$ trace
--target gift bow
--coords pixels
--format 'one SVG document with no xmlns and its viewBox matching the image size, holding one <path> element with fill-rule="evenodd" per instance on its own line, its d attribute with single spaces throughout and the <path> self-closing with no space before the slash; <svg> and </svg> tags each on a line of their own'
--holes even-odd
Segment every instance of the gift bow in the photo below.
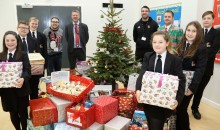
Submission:
<svg viewBox="0 0 220 130">
<path fill-rule="evenodd" d="M 80 117 L 80 123 L 82 123 L 82 126 L 86 125 L 86 114 L 82 114 L 87 110 L 85 110 L 83 105 L 81 105 L 79 110 L 76 110 L 72 116 L 72 119 L 75 120 Z"/>
</svg>

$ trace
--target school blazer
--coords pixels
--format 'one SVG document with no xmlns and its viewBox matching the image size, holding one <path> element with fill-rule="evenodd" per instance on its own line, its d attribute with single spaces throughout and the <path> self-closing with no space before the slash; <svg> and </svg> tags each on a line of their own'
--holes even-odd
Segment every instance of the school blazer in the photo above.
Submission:
<svg viewBox="0 0 220 130">
<path fill-rule="evenodd" d="M 180 104 L 184 96 L 185 88 L 185 84 L 186 80 L 182 70 L 182 62 L 180 58 L 171 54 L 168 51 L 167 53 L 164 66 L 164 74 L 169 74 L 171 75 L 178 76 L 179 80 L 179 85 L 177 93 L 176 99 L 178 102 L 178 104 Z M 145 53 L 142 65 L 142 67 L 139 73 L 139 76 L 137 80 L 136 86 L 136 90 L 141 90 L 142 83 L 142 79 L 145 72 L 146 71 L 150 71 L 154 72 L 154 65 L 156 57 L 156 53 L 154 52 L 149 52 Z"/>
<path fill-rule="evenodd" d="M 28 49 L 29 53 L 33 53 L 36 52 L 34 53 L 40 52 L 40 48 L 38 44 L 37 39 L 33 38 L 32 37 L 27 35 L 27 39 Z M 23 45 L 21 37 L 19 35 L 19 41 L 20 39 L 22 51 L 24 51 L 24 45 Z"/>
<path fill-rule="evenodd" d="M 220 48 L 220 31 L 217 30 L 213 28 L 211 28 L 207 35 L 204 37 L 204 41 L 205 45 L 209 42 L 210 43 L 210 47 L 207 47 L 208 55 L 208 59 L 206 68 L 205 75 L 213 75 L 214 65 L 215 56 L 218 51 Z M 203 30 L 204 32 L 204 29 Z"/>
<path fill-rule="evenodd" d="M 87 25 L 83 23 L 79 23 L 79 31 L 80 39 L 80 43 L 82 47 L 83 52 L 86 54 L 86 45 L 89 39 L 89 36 L 88 29 Z M 68 44 L 67 48 L 68 46 L 68 51 L 69 53 L 73 52 L 74 44 L 74 36 L 73 27 L 73 23 L 71 23 L 67 25 L 65 29 L 65 37 L 67 41 Z"/>
</svg>

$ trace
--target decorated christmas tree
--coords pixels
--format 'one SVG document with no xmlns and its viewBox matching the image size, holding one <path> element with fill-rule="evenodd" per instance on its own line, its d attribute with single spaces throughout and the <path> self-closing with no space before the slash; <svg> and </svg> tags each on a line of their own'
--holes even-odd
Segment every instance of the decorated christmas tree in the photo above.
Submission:
<svg viewBox="0 0 220 130">
<path fill-rule="evenodd" d="M 97 84 L 102 82 L 113 83 L 116 81 L 120 81 L 121 82 L 126 83 L 128 78 L 128 75 L 137 71 L 135 65 L 136 67 L 136 62 L 134 56 L 134 54 L 132 54 L 131 46 L 129 45 L 129 41 L 130 41 L 126 35 L 127 30 L 126 32 L 122 29 L 122 25 L 118 23 L 122 20 L 119 16 L 123 10 L 116 12 L 116 11 L 113 5 L 113 0 L 110 0 L 110 5 L 107 12 L 102 11 L 101 19 L 102 18 L 106 18 L 107 22 L 103 28 L 103 31 L 99 31 L 100 35 L 96 38 L 98 38 L 96 45 L 97 45 L 97 49 L 93 57 L 89 57 L 88 63 L 92 66 L 87 72 L 89 77 L 91 77 Z"/>
</svg>

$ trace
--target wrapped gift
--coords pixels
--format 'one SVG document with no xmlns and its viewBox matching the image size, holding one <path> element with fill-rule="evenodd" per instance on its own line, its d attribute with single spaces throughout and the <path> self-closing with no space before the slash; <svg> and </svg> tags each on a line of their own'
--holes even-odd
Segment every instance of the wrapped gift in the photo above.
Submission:
<svg viewBox="0 0 220 130">
<path fill-rule="evenodd" d="M 77 95 L 74 95 L 74 93 L 72 94 L 63 93 L 59 91 L 55 91 L 57 90 L 53 89 L 53 87 L 50 83 L 47 87 L 47 92 L 53 95 L 61 98 L 66 99 L 75 103 L 79 103 L 84 97 L 86 95 L 91 91 L 94 86 L 94 84 L 93 80 L 86 78 L 81 77 L 72 75 L 70 75 L 70 81 L 79 82 L 81 86 L 84 86 L 85 88 L 82 92 Z"/>
<path fill-rule="evenodd" d="M 49 97 L 50 99 L 55 105 L 57 109 L 58 113 L 58 122 L 62 122 L 65 121 L 66 117 L 66 107 L 72 104 L 72 102 L 58 98 L 59 97 L 52 96 L 54 97 Z"/>
<path fill-rule="evenodd" d="M 135 125 L 131 125 L 129 128 L 129 130 L 148 130 L 148 128 L 145 128 L 139 127 Z"/>
<path fill-rule="evenodd" d="M 30 107 L 30 116 L 34 126 L 36 127 L 37 126 L 41 126 L 54 123 L 57 122 L 58 122 L 58 113 L 56 107 L 51 101 L 49 98 L 39 98 L 41 99 L 37 99 L 31 100 L 29 101 Z"/>
<path fill-rule="evenodd" d="M 0 88 L 5 88 L 16 87 L 16 80 L 20 78 L 22 74 L 23 67 L 23 63 L 21 62 L 0 62 Z"/>
<path fill-rule="evenodd" d="M 100 124 L 96 122 L 94 123 L 88 128 L 86 129 L 89 130 L 104 130 L 104 125 L 102 124 Z"/>
<path fill-rule="evenodd" d="M 31 72 L 32 75 L 39 75 L 43 74 L 44 70 L 45 59 L 44 59 L 40 53 L 28 53 L 28 55 L 30 62 L 31 66 L 34 67 L 35 66 L 39 68 L 40 66 L 41 70 L 42 71 L 35 72 Z"/>
<path fill-rule="evenodd" d="M 131 119 L 133 115 L 135 108 L 136 110 L 137 104 L 137 100 L 135 94 L 135 92 L 133 91 L 128 90 L 124 89 L 119 89 L 115 90 L 112 94 L 112 97 L 117 98 L 119 103 L 118 106 L 119 104 L 118 108 L 119 106 L 118 111 L 118 115 L 129 118 Z"/>
<path fill-rule="evenodd" d="M 104 129 L 107 130 L 128 130 L 129 128 L 129 124 L 130 126 L 131 119 L 119 116 L 117 116 L 115 117 L 104 125 Z"/>
<path fill-rule="evenodd" d="M 220 54 L 216 54 L 215 59 L 215 63 L 220 63 Z"/>
<path fill-rule="evenodd" d="M 187 93 L 187 90 L 191 83 L 193 78 L 194 74 L 195 71 L 189 71 L 183 70 L 183 74 L 184 74 L 186 78 L 186 82 L 185 93 Z"/>
<path fill-rule="evenodd" d="M 145 114 L 144 111 L 135 110 L 132 120 L 131 126 L 137 126 L 133 128 L 139 128 L 137 127 L 144 128 L 148 128 L 147 125 L 148 127 L 147 123 L 147 119 Z"/>
<path fill-rule="evenodd" d="M 66 109 L 67 114 L 66 115 L 66 123 L 69 125 L 85 129 L 92 125 L 95 121 L 95 108 L 93 104 L 90 108 L 84 108 L 83 105 L 78 109 L 80 110 L 78 110 L 72 106 L 68 106 Z"/>
<path fill-rule="evenodd" d="M 86 70 L 88 70 L 91 66 L 85 61 L 78 61 L 76 64 L 76 66 L 78 73 L 83 74 L 81 75 L 86 75 Z"/>
<path fill-rule="evenodd" d="M 134 73 L 130 75 L 129 74 L 129 78 L 127 88 L 129 90 L 135 91 L 136 89 L 136 82 L 139 75 L 138 73 Z"/>
<path fill-rule="evenodd" d="M 80 128 L 74 127 L 66 124 L 66 122 L 62 122 L 58 123 L 54 123 L 54 130 L 82 130 Z"/>
<path fill-rule="evenodd" d="M 34 126 L 31 120 L 28 119 L 27 122 L 28 130 L 54 130 L 54 125 L 53 124 L 49 124 L 47 125 L 34 127 Z"/>
<path fill-rule="evenodd" d="M 40 91 L 41 92 L 45 92 L 46 94 L 46 87 L 50 82 L 51 84 L 51 77 L 49 76 L 45 76 L 47 77 L 42 77 L 40 78 L 38 87 Z"/>
<path fill-rule="evenodd" d="M 95 115 L 96 121 L 97 122 L 101 124 L 104 124 L 113 118 L 118 114 L 118 100 L 114 98 L 107 96 L 102 96 L 92 101 L 95 103 L 95 113 L 96 111 Z"/>
<path fill-rule="evenodd" d="M 179 80 L 177 76 L 176 76 L 165 74 L 158 73 L 154 72 L 146 71 L 144 75 L 143 75 L 141 92 L 140 101 L 143 103 L 157 106 L 166 108 L 171 109 L 174 104 L 176 100 L 176 96 L 179 84 Z"/>
<path fill-rule="evenodd" d="M 100 96 L 105 96 L 103 95 L 110 96 L 112 93 L 112 85 L 95 85 L 95 86 L 90 92 L 90 100 L 93 100 L 99 97 Z"/>
</svg>

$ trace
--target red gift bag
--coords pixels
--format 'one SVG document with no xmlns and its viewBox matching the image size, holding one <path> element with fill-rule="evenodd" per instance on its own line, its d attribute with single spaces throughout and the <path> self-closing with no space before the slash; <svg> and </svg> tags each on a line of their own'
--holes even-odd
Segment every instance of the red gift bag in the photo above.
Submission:
<svg viewBox="0 0 220 130">
<path fill-rule="evenodd" d="M 80 110 L 78 110 L 72 109 L 72 105 L 71 105 L 66 108 L 67 115 L 66 113 L 66 123 L 69 125 L 74 126 L 76 127 L 85 129 L 92 125 L 95 121 L 95 108 L 93 104 L 88 110 L 85 110 L 84 106 L 83 108 L 83 104 L 80 108 Z"/>
<path fill-rule="evenodd" d="M 137 101 L 135 93 L 135 91 L 133 91 L 125 89 L 119 89 L 115 90 L 112 94 L 112 97 L 117 98 L 119 102 L 118 109 L 118 115 L 129 118 L 132 118 L 134 111 L 137 107 Z"/>
</svg>

